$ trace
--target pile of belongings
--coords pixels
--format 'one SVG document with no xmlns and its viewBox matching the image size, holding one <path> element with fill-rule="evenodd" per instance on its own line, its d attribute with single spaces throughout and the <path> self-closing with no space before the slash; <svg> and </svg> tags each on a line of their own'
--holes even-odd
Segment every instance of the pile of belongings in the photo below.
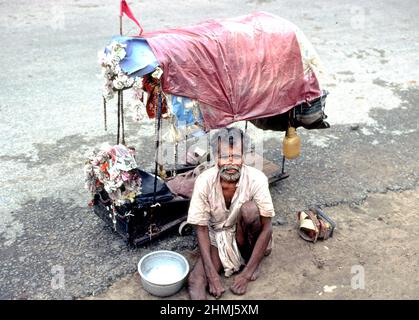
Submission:
<svg viewBox="0 0 419 320">
<path fill-rule="evenodd" d="M 238 121 L 268 118 L 284 114 L 298 106 L 295 117 L 307 128 L 323 128 L 329 125 L 313 120 L 323 119 L 324 99 L 327 94 L 320 86 L 319 75 L 323 72 L 320 60 L 313 47 L 300 29 L 289 21 L 265 12 L 257 12 L 252 14 L 229 19 L 210 20 L 197 25 L 144 33 L 140 36 L 114 36 L 112 42 L 100 55 L 100 60 L 105 76 L 105 100 L 113 97 L 113 90 L 123 90 L 131 88 L 135 91 L 133 104 L 137 110 L 142 109 L 150 119 L 154 117 L 159 93 L 155 85 L 162 89 L 162 117 L 170 120 L 172 128 L 166 140 L 177 142 L 189 135 L 198 137 L 209 130 L 224 127 Z M 273 124 L 274 130 L 278 130 L 278 124 Z M 311 106 L 316 106 L 316 113 L 312 110 Z"/>
<path fill-rule="evenodd" d="M 195 168 L 184 173 L 179 174 L 172 178 L 169 178 L 166 184 L 172 193 L 178 196 L 191 199 L 193 191 L 196 178 L 204 171 L 210 167 L 205 161 L 204 163 L 200 164 Z"/>
<path fill-rule="evenodd" d="M 301 211 L 297 212 L 297 219 L 299 223 L 298 233 L 302 239 L 311 242 L 315 243 L 319 239 L 326 240 L 333 236 L 334 229 L 336 228 L 336 222 L 334 221 L 319 208 L 315 207 L 310 209 L 306 211 Z"/>
<path fill-rule="evenodd" d="M 141 188 L 141 178 L 138 172 L 135 157 L 135 150 L 120 144 L 113 146 L 105 144 L 98 149 L 93 150 L 88 156 L 86 161 L 84 170 L 85 174 L 85 186 L 93 195 L 104 190 L 106 191 L 113 202 L 113 204 L 117 206 L 133 202 L 135 199 L 136 195 L 140 194 Z"/>
</svg>

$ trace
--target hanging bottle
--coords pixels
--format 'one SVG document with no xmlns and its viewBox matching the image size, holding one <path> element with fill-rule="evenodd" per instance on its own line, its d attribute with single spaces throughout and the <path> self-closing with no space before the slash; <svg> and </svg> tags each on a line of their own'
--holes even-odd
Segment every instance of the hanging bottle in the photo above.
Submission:
<svg viewBox="0 0 419 320">
<path fill-rule="evenodd" d="M 290 160 L 293 159 L 297 158 L 300 154 L 301 148 L 301 140 L 299 136 L 297 135 L 295 127 L 290 126 L 287 130 L 286 134 L 283 140 L 283 154 L 285 158 Z"/>
</svg>

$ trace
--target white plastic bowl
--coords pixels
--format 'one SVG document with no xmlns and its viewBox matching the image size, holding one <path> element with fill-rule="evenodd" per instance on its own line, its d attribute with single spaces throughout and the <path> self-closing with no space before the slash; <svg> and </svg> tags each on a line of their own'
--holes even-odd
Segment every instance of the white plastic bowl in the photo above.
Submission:
<svg viewBox="0 0 419 320">
<path fill-rule="evenodd" d="M 147 253 L 145 256 L 141 258 L 138 264 L 138 269 L 143 287 L 147 292 L 156 296 L 163 297 L 171 296 L 180 290 L 183 286 L 189 272 L 189 265 L 186 259 L 180 254 L 172 251 L 164 250 Z"/>
</svg>

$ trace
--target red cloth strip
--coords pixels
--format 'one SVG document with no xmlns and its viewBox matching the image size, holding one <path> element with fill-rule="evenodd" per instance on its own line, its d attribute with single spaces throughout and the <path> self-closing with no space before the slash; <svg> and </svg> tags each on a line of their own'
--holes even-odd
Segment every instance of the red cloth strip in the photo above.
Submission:
<svg viewBox="0 0 419 320">
<path fill-rule="evenodd" d="M 137 24 L 141 31 L 140 31 L 139 35 L 141 35 L 143 31 L 143 29 L 133 14 L 130 8 L 125 0 L 121 0 L 120 11 L 120 16 L 122 17 L 125 12 L 125 15 Z"/>
</svg>

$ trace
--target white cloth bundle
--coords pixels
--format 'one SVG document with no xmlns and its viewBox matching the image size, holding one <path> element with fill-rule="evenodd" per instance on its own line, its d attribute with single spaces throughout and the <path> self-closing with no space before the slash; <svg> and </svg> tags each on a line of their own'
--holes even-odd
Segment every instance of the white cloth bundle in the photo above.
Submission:
<svg viewBox="0 0 419 320">
<path fill-rule="evenodd" d="M 225 276 L 227 277 L 231 276 L 234 272 L 238 271 L 244 262 L 243 258 L 242 258 L 238 248 L 235 236 L 235 228 L 228 228 L 230 229 L 225 229 L 215 232 L 215 238 L 217 245 L 220 259 L 224 268 Z"/>
</svg>

